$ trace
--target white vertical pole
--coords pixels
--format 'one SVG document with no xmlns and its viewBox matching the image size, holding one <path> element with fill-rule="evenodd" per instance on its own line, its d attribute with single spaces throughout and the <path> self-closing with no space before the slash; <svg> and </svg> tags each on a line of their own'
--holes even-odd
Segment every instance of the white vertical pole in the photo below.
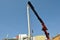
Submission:
<svg viewBox="0 0 60 40">
<path fill-rule="evenodd" d="M 28 40 L 31 40 L 31 36 L 30 25 L 30 19 L 29 14 L 30 8 L 28 4 L 27 5 L 27 14 L 28 26 Z"/>
</svg>

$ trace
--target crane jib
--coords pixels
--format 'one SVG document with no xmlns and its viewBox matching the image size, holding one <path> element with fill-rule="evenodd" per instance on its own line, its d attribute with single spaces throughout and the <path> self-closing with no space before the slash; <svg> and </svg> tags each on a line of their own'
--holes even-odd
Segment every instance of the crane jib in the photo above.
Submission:
<svg viewBox="0 0 60 40">
<path fill-rule="evenodd" d="M 47 28 L 44 23 L 42 19 L 40 18 L 38 14 L 35 10 L 33 6 L 29 0 L 28 3 L 28 4 L 35 14 L 40 22 L 42 26 L 42 30 L 43 30 L 47 38 L 47 40 L 51 40 L 49 38 L 49 33 L 47 32 Z"/>
</svg>

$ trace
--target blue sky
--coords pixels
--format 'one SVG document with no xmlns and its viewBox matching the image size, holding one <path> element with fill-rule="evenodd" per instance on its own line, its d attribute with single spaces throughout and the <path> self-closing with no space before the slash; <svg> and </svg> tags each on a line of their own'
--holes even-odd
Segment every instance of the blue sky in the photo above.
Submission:
<svg viewBox="0 0 60 40">
<path fill-rule="evenodd" d="M 27 34 L 27 32 L 28 34 L 27 29 L 28 31 L 27 26 L 28 28 L 27 23 L 27 14 L 26 9 L 27 5 L 26 7 L 28 0 L 0 0 L 0 40 L 3 38 L 6 38 L 7 33 L 9 36 L 9 37 L 13 37 L 19 34 Z M 60 34 L 60 30 L 59 32 L 60 28 L 60 0 L 30 0 L 31 2 L 34 6 L 40 17 L 42 18 L 48 29 L 49 34 L 50 32 L 50 37 L 54 37 L 55 35 Z M 34 31 L 33 35 L 35 36 L 36 35 L 44 35 L 44 32 L 40 29 L 42 29 L 42 27 L 35 15 L 33 13 L 31 9 L 30 11 L 30 17 L 31 29 L 35 30 Z"/>
</svg>

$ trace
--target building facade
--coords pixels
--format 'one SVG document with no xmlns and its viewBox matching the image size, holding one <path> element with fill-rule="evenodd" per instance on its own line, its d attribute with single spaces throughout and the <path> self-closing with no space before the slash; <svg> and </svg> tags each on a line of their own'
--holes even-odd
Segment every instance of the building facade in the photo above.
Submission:
<svg viewBox="0 0 60 40">
<path fill-rule="evenodd" d="M 28 40 L 28 35 L 26 34 L 20 34 L 15 37 L 13 38 L 6 38 L 3 40 Z M 42 35 L 37 35 L 39 36 L 33 36 L 32 35 L 31 40 L 46 40 L 46 37 Z"/>
<path fill-rule="evenodd" d="M 35 40 L 47 40 L 46 37 L 46 36 L 41 35 L 39 36 L 35 36 Z"/>
</svg>

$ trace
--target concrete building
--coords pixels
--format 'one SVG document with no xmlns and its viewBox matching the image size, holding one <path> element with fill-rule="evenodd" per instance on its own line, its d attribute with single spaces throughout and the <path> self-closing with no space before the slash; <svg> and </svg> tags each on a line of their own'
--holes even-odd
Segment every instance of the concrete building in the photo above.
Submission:
<svg viewBox="0 0 60 40">
<path fill-rule="evenodd" d="M 36 35 L 38 36 L 33 36 L 32 35 L 31 40 L 47 40 L 46 36 L 40 35 Z M 28 35 L 24 34 L 19 34 L 17 37 L 17 39 L 22 40 L 28 40 Z M 18 36 L 19 36 L 19 37 L 18 38 Z"/>
<path fill-rule="evenodd" d="M 52 40 L 60 40 L 60 34 L 58 34 L 58 35 L 52 38 Z"/>
<path fill-rule="evenodd" d="M 26 34 L 20 34 L 15 37 L 13 38 L 6 38 L 3 40 L 28 40 L 28 35 Z M 33 36 L 32 35 L 31 40 L 46 40 L 46 37 L 41 35 L 37 35 L 39 36 Z"/>
<path fill-rule="evenodd" d="M 27 34 L 20 34 L 15 37 L 11 38 L 5 38 L 2 40 L 27 40 Z"/>
<path fill-rule="evenodd" d="M 39 36 L 34 36 L 35 38 L 35 40 L 47 40 L 46 37 L 46 36 L 39 35 L 41 36 L 37 35 Z"/>
<path fill-rule="evenodd" d="M 27 36 L 28 38 L 27 34 L 20 34 L 15 37 L 19 40 L 27 40 Z"/>
</svg>

